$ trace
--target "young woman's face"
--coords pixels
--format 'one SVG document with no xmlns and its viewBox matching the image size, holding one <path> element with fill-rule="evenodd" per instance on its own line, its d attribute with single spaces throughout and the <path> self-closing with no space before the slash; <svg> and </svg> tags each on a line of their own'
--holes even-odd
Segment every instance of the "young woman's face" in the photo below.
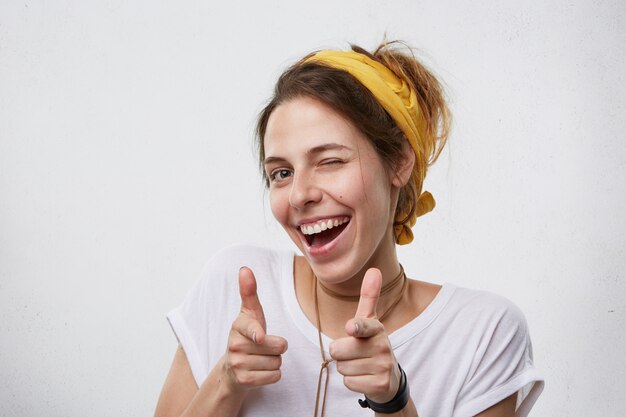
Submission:
<svg viewBox="0 0 626 417">
<path fill-rule="evenodd" d="M 391 173 L 387 171 L 372 146 L 353 124 L 325 104 L 310 98 L 296 98 L 278 106 L 269 118 L 265 136 L 264 147 L 266 158 L 264 162 L 265 170 L 270 182 L 270 201 L 273 214 L 308 260 L 316 276 L 329 284 L 343 282 L 377 264 L 395 250 L 392 228 L 397 190 Z"/>
</svg>

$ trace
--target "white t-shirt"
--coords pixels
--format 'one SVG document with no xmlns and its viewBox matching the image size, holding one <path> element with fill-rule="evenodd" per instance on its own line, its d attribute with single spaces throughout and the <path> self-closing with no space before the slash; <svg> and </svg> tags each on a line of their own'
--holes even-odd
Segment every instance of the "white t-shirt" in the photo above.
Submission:
<svg viewBox="0 0 626 417">
<path fill-rule="evenodd" d="M 411 395 L 420 417 L 459 417 L 474 416 L 518 391 L 517 416 L 526 416 L 543 388 L 543 377 L 533 366 L 531 343 L 525 319 L 520 310 L 508 300 L 490 293 L 466 289 L 445 283 L 431 304 L 415 319 L 388 336 L 398 361 L 407 374 Z M 284 337 L 289 347 L 283 358 L 281 370 L 282 376 L 278 383 L 250 390 L 239 416 L 312 416 L 314 408 L 321 358 L 316 327 L 306 318 L 298 303 L 293 282 L 294 253 L 247 246 L 233 246 L 216 253 L 205 266 L 200 280 L 190 291 L 181 305 L 170 312 L 167 317 L 186 355 L 197 384 L 201 385 L 225 351 L 230 328 L 240 309 L 238 285 L 238 272 L 241 266 L 249 266 L 255 274 L 260 301 L 263 306 L 267 324 L 267 333 Z M 366 416 L 375 414 L 371 410 L 361 408 L 357 402 L 362 395 L 348 390 L 343 384 L 342 377 L 331 362 L 325 414 L 329 416 Z M 322 335 L 327 354 L 331 339 Z"/>
</svg>

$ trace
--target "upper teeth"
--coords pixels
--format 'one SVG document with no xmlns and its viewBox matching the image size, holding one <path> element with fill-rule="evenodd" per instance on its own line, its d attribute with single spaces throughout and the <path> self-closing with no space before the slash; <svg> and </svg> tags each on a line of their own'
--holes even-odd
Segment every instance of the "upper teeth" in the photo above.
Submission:
<svg viewBox="0 0 626 417">
<path fill-rule="evenodd" d="M 340 225 L 345 223 L 349 220 L 348 216 L 340 219 L 339 218 L 323 220 L 320 220 L 314 223 L 304 224 L 300 226 L 301 232 L 306 235 L 310 235 L 315 234 Z"/>
</svg>

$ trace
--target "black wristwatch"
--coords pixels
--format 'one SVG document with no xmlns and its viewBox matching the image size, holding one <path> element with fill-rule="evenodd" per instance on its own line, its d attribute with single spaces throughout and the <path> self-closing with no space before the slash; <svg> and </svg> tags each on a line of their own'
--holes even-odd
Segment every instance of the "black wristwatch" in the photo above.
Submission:
<svg viewBox="0 0 626 417">
<path fill-rule="evenodd" d="M 399 364 L 398 365 L 401 375 L 399 387 L 395 396 L 389 401 L 385 403 L 378 403 L 371 400 L 365 396 L 365 399 L 359 399 L 358 402 L 362 408 L 371 408 L 374 412 L 388 414 L 395 413 L 403 409 L 409 401 L 410 395 L 406 374 Z"/>
</svg>

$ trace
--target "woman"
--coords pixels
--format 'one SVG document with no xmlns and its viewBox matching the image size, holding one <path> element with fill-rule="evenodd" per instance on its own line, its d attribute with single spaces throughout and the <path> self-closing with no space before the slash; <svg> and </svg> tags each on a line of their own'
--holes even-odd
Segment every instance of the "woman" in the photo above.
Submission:
<svg viewBox="0 0 626 417">
<path fill-rule="evenodd" d="M 215 255 L 206 267 L 200 282 L 168 317 L 180 343 L 157 407 L 156 416 L 263 416 L 290 415 L 364 416 L 368 415 L 501 417 L 527 414 L 544 386 L 533 365 L 530 341 L 523 314 L 507 300 L 487 293 L 409 279 L 398 261 L 395 245 L 411 243 L 414 220 L 434 207 L 432 195 L 421 190 L 427 167 L 435 161 L 446 141 L 450 117 L 437 79 L 397 42 L 383 44 L 372 55 L 357 46 L 351 51 L 320 51 L 297 62 L 280 77 L 272 99 L 259 116 L 258 130 L 260 161 L 267 184 L 273 214 L 304 256 L 294 256 L 291 252 L 240 246 L 228 248 Z"/>
</svg>

